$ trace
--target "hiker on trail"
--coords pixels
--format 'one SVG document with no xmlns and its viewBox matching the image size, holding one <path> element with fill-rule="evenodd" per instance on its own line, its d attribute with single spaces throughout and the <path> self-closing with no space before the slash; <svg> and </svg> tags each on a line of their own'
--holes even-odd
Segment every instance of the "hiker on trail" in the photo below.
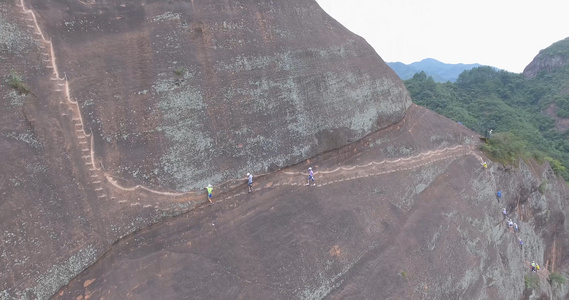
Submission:
<svg viewBox="0 0 569 300">
<path fill-rule="evenodd" d="M 249 173 L 247 173 L 248 183 L 247 182 L 248 186 L 248 192 L 251 193 L 252 191 L 253 179 L 253 175 Z"/>
<path fill-rule="evenodd" d="M 539 264 L 536 264 L 536 271 L 539 271 L 540 269 L 540 268 Z"/>
<path fill-rule="evenodd" d="M 493 131 L 494 130 L 490 129 L 486 131 L 485 137 L 488 139 L 490 139 L 493 132 Z"/>
<path fill-rule="evenodd" d="M 534 261 L 532 261 L 531 266 L 531 270 L 532 272 L 536 272 L 536 265 Z"/>
<path fill-rule="evenodd" d="M 483 162 L 482 165 L 484 169 L 488 169 L 486 168 L 488 167 L 486 162 Z"/>
<path fill-rule="evenodd" d="M 312 185 L 315 186 L 316 186 L 314 176 L 313 171 L 311 167 L 309 167 L 308 169 L 309 173 L 308 176 L 308 181 L 306 185 L 309 186 L 311 181 L 312 181 Z"/>
<path fill-rule="evenodd" d="M 508 227 L 511 228 L 513 227 L 513 223 L 512 219 L 509 219 L 507 223 L 508 223 Z"/>
<path fill-rule="evenodd" d="M 519 229 L 517 223 L 513 223 L 514 231 L 516 233 L 517 233 Z"/>
<path fill-rule="evenodd" d="M 210 205 L 213 205 L 214 203 L 212 200 L 212 194 L 213 188 L 211 184 L 210 184 L 206 187 L 208 195 L 208 200 L 210 203 Z"/>
<path fill-rule="evenodd" d="M 498 199 L 498 203 L 499 202 L 502 196 L 502 191 L 500 190 L 498 190 L 496 194 Z"/>
<path fill-rule="evenodd" d="M 523 240 L 522 242 L 521 238 L 518 238 L 520 246 L 520 249 L 524 248 L 523 247 Z"/>
<path fill-rule="evenodd" d="M 506 208 L 503 208 L 503 209 L 502 213 L 505 220 L 507 213 Z"/>
</svg>

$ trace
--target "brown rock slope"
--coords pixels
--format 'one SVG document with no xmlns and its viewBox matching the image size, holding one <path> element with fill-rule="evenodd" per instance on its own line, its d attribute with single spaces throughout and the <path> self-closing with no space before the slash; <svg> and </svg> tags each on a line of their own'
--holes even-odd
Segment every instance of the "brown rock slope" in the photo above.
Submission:
<svg viewBox="0 0 569 300">
<path fill-rule="evenodd" d="M 54 44 L 61 71 L 65 71 L 75 98 L 83 109 L 85 128 L 94 133 L 97 154 L 108 172 L 128 185 L 143 184 L 155 188 L 186 191 L 241 176 L 249 171 L 258 172 L 295 163 L 321 152 L 337 148 L 400 120 L 411 103 L 410 97 L 396 75 L 364 40 L 350 32 L 323 12 L 315 1 L 115 1 L 111 2 L 55 0 L 46 5 L 43 0 L 32 2 Z"/>
<path fill-rule="evenodd" d="M 194 205 L 190 202 L 170 201 L 143 205 L 135 200 L 149 196 L 139 191 L 122 194 L 105 180 L 104 172 L 97 167 L 91 150 L 92 137 L 83 130 L 79 108 L 67 95 L 68 85 L 58 70 L 49 39 L 38 27 L 36 15 L 21 6 L 22 2 L 0 1 L 0 73 L 3 77 L 0 86 L 0 264 L 0 299 L 46 299 L 85 268 L 93 263 L 117 240 L 141 227 L 185 210 Z"/>
<path fill-rule="evenodd" d="M 522 163 L 518 169 L 507 171 L 495 165 L 482 169 L 480 153 L 475 150 L 479 137 L 462 126 L 420 107 L 412 106 L 403 121 L 351 145 L 316 157 L 310 161 L 256 179 L 255 191 L 251 194 L 245 193 L 245 185 L 235 192 L 216 194 L 217 205 L 193 211 L 170 221 L 152 226 L 121 240 L 101 259 L 60 291 L 54 299 L 99 298 L 124 299 L 320 299 L 325 297 L 335 299 L 515 299 L 548 294 L 562 298 L 564 291 L 552 289 L 546 281 L 548 271 L 544 267 L 536 276 L 540 285 L 535 291 L 524 289 L 524 276 L 528 275 L 528 261 L 535 260 L 559 273 L 566 264 L 567 235 L 564 221 L 566 208 L 564 182 L 557 180 L 548 167 Z M 501 214 L 504 205 L 522 230 L 517 234 L 506 227 Z M 318 187 L 306 187 L 304 171 L 308 165 L 316 166 Z M 543 194 L 537 191 L 540 183 L 548 182 Z M 496 197 L 496 189 L 504 191 L 500 204 Z M 526 243 L 522 250 L 518 244 L 518 236 Z"/>
<path fill-rule="evenodd" d="M 366 42 L 349 32 L 322 12 L 314 1 L 275 2 L 271 1 L 177 1 L 103 2 L 97 1 L 0 1 L 0 71 L 4 79 L 0 88 L 1 139 L 0 260 L 0 299 L 45 299 L 99 258 L 119 239 L 139 229 L 191 209 L 204 200 L 200 192 L 187 190 L 212 182 L 220 190 L 231 191 L 233 182 L 224 180 L 240 177 L 247 171 L 259 171 L 300 161 L 323 151 L 339 147 L 400 120 L 411 103 L 403 85 Z"/>
<path fill-rule="evenodd" d="M 532 295 L 531 289 L 522 294 L 527 260 L 541 260 L 552 271 L 563 271 L 566 265 L 565 190 L 548 168 L 525 163 L 511 174 L 494 167 L 483 172 L 475 149 L 477 137 L 466 129 L 423 108 L 412 106 L 403 85 L 366 43 L 325 15 L 313 1 L 149 1 L 29 1 L 0 1 L 0 72 L 10 75 L 0 87 L 0 193 L 0 299 L 93 298 L 117 299 L 242 298 L 402 298 L 518 298 Z M 504 191 L 506 204 L 520 224 L 526 248 L 519 252 L 514 235 L 504 230 L 494 193 L 498 187 Z M 248 170 L 256 172 L 297 162 L 296 166 L 256 177 L 255 194 L 247 195 L 240 177 Z M 203 190 L 185 191 L 211 182 L 215 184 L 216 206 L 203 206 Z M 319 187 L 304 187 L 306 166 L 316 166 Z M 546 294 L 563 297 L 563 290 L 547 288 L 544 268 L 540 289 Z M 26 85 L 32 92 L 23 96 L 14 89 Z"/>
</svg>

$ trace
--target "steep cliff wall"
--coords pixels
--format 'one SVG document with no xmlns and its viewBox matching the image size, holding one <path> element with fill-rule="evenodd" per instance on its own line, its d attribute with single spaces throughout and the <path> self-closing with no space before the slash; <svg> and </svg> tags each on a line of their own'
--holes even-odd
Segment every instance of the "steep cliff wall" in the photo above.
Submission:
<svg viewBox="0 0 569 300">
<path fill-rule="evenodd" d="M 109 3 L 55 0 L 46 5 L 41 1 L 32 1 L 54 43 L 60 67 L 70 81 L 72 96 L 82 105 L 86 128 L 94 132 L 97 155 L 109 172 L 133 185 L 141 183 L 156 188 L 184 191 L 242 176 L 249 171 L 258 172 L 295 163 L 321 152 L 337 148 L 402 119 L 411 101 L 401 81 L 363 39 L 353 34 L 323 12 L 314 1 L 143 1 L 135 3 L 124 1 Z"/>
<path fill-rule="evenodd" d="M 54 74 L 50 46 L 42 36 L 35 24 L 33 15 L 14 1 L 0 1 L 0 111 L 0 299 L 46 299 L 80 272 L 93 263 L 118 239 L 142 227 L 189 208 L 192 204 L 187 201 L 165 203 L 160 208 L 131 206 L 134 202 L 118 203 L 125 198 L 115 199 L 120 195 L 106 188 L 102 174 L 96 171 L 91 161 L 88 148 L 89 138 L 81 130 L 75 105 L 65 98 L 65 83 Z M 145 195 L 133 193 L 134 200 Z"/>
<path fill-rule="evenodd" d="M 327 296 L 342 298 L 464 298 L 473 299 L 566 297 L 566 289 L 546 283 L 549 272 L 567 273 L 566 185 L 545 165 L 521 162 L 519 169 L 509 171 L 492 164 L 488 170 L 481 169 L 477 135 L 456 123 L 411 104 L 404 86 L 363 41 L 325 15 L 313 1 L 152 1 L 130 2 L 35 0 L 29 3 L 0 1 L 0 72 L 16 74 L 32 93 L 19 95 L 7 76 L 0 88 L 2 133 L 0 137 L 0 299 L 93 298 L 125 299 L 236 298 L 318 299 Z M 202 207 L 203 193 L 164 193 L 130 185 L 140 184 L 160 190 L 185 190 L 241 176 L 245 172 L 300 162 L 296 165 L 255 179 L 254 194 L 247 194 L 240 183 L 216 186 L 214 207 Z M 537 287 L 526 289 L 523 282 L 532 259 L 546 266 L 537 276 Z M 505 205 L 522 230 L 515 234 L 505 227 L 500 212 Z M 306 166 L 315 166 L 318 187 L 304 187 Z M 505 193 L 500 203 L 494 196 L 498 188 Z M 520 250 L 516 238 L 526 241 Z M 31 3 L 34 13 L 25 9 Z"/>
<path fill-rule="evenodd" d="M 196 299 L 256 298 L 269 299 L 533 299 L 566 299 L 567 287 L 547 280 L 553 272 L 567 277 L 567 201 L 568 193 L 565 182 L 556 177 L 549 166 L 520 161 L 519 168 L 507 169 L 491 162 L 488 169 L 482 168 L 483 154 L 477 150 L 478 136 L 464 127 L 417 106 L 411 106 L 403 122 L 341 149 L 314 158 L 309 164 L 318 166 L 315 187 L 306 187 L 303 171 L 308 162 L 256 180 L 255 192 L 224 195 L 218 198 L 218 203 L 206 213 L 195 211 L 167 223 L 150 227 L 116 244 L 104 257 L 61 290 L 57 299 L 96 298 L 179 299 L 187 296 Z M 508 227 L 501 212 L 505 206 L 508 218 L 519 224 L 519 233 Z M 539 263 L 542 269 L 535 274 L 529 271 L 531 260 Z M 500 199 L 495 195 L 498 190 L 503 191 Z M 525 244 L 520 247 L 518 238 Z"/>
<path fill-rule="evenodd" d="M 141 1 L 134 4 L 123 1 L 0 1 L 0 72 L 4 75 L 0 89 L 1 108 L 0 179 L 0 299 L 46 299 L 99 258 L 118 240 L 142 228 L 194 208 L 205 200 L 199 193 L 168 193 L 167 190 L 185 190 L 242 176 L 245 171 L 261 170 L 296 162 L 328 149 L 336 148 L 402 119 L 411 101 L 402 84 L 367 44 L 324 14 L 313 1 L 272 2 L 268 1 Z M 216 187 L 216 195 L 230 188 Z"/>
</svg>

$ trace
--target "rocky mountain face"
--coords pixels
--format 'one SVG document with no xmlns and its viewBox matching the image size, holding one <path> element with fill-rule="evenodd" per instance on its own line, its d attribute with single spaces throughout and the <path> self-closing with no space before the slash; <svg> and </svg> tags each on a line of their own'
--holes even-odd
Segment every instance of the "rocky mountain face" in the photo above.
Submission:
<svg viewBox="0 0 569 300">
<path fill-rule="evenodd" d="M 102 258 L 59 291 L 55 299 L 97 298 L 178 299 L 185 297 L 197 299 L 257 298 L 270 299 L 514 299 L 564 299 L 568 292 L 566 286 L 547 281 L 551 273 L 566 274 L 568 238 L 567 233 L 567 191 L 565 182 L 557 178 L 549 166 L 520 161 L 519 168 L 507 169 L 491 162 L 487 170 L 480 165 L 484 158 L 476 149 L 479 139 L 476 134 L 456 123 L 418 106 L 412 106 L 403 121 L 338 150 L 315 157 L 311 160 L 258 179 L 253 193 L 230 193 L 217 196 L 218 204 L 205 210 L 196 210 L 170 221 L 147 228 L 120 241 Z M 316 166 L 316 186 L 305 187 L 304 171 L 308 165 Z M 519 229 L 518 233 L 508 227 L 502 214 L 504 207 Z M 542 266 L 539 272 L 531 273 L 528 266 L 534 260 Z"/>
<path fill-rule="evenodd" d="M 524 70 L 523 75 L 534 84 L 540 84 L 545 87 L 544 92 L 539 97 L 539 101 L 547 105 L 545 109 L 542 108 L 541 111 L 555 120 L 556 129 L 561 132 L 566 132 L 569 128 L 569 120 L 567 110 L 569 106 L 569 82 L 568 84 L 569 72 L 569 38 L 557 42 L 542 50 Z"/>
<path fill-rule="evenodd" d="M 142 1 L 135 4 L 130 1 L 108 3 L 60 0 L 47 5 L 42 1 L 32 2 L 54 44 L 60 67 L 69 80 L 73 98 L 82 106 L 85 125 L 95 136 L 96 154 L 108 171 L 133 185 L 143 183 L 152 187 L 180 191 L 186 191 L 242 176 L 248 172 L 263 172 L 295 163 L 321 152 L 337 148 L 359 139 L 371 132 L 400 121 L 411 101 L 402 83 L 363 39 L 353 34 L 323 12 L 314 1 L 172 1 L 168 2 Z"/>
<path fill-rule="evenodd" d="M 217 194 L 231 189 L 231 181 L 249 172 L 259 173 L 299 162 L 323 152 L 341 147 L 402 120 L 411 101 L 402 83 L 363 39 L 351 33 L 323 12 L 314 1 L 113 1 L 0 1 L 0 70 L 5 76 L 0 91 L 2 99 L 1 172 L 2 193 L 0 230 L 2 237 L 0 280 L 0 298 L 5 299 L 46 299 L 101 256 L 118 240 L 139 229 L 195 208 L 204 200 L 200 190 L 207 184 L 214 184 Z"/>
<path fill-rule="evenodd" d="M 521 161 L 519 168 L 507 169 L 491 163 L 487 170 L 480 166 L 486 159 L 478 150 L 479 137 L 467 128 L 412 103 L 402 83 L 363 39 L 354 35 L 324 13 L 314 1 L 124 1 L 0 1 L 0 72 L 6 75 L 0 87 L 0 237 L 0 299 L 193 299 L 262 298 L 266 299 L 377 298 L 423 299 L 427 298 L 512 299 L 564 298 L 568 289 L 548 282 L 549 273 L 567 274 L 567 187 L 547 165 Z M 500 210 L 505 207 L 522 230 L 515 233 L 506 227 Z M 214 206 L 204 205 L 203 185 L 214 183 Z M 243 174 L 254 171 L 254 192 L 247 194 Z M 308 166 L 314 166 L 317 186 L 305 186 Z M 535 276 L 527 271 L 532 259 L 543 265 Z M 495 197 L 497 189 L 504 191 L 500 200 Z"/>
<path fill-rule="evenodd" d="M 540 51 L 539 53 L 528 66 L 524 69 L 523 74 L 526 78 L 533 78 L 537 76 L 540 72 L 550 72 L 563 67 L 567 65 L 569 61 L 569 55 L 567 51 L 569 47 L 569 37 L 553 44 L 549 47 L 545 49 Z"/>
</svg>

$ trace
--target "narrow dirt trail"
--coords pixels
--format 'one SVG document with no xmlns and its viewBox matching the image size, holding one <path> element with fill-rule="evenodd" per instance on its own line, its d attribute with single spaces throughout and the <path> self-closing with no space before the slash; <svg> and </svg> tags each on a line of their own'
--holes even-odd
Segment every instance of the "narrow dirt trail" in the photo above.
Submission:
<svg viewBox="0 0 569 300">
<path fill-rule="evenodd" d="M 481 162 L 484 160 L 468 146 L 460 145 L 455 146 L 442 149 L 423 152 L 414 156 L 404 157 L 392 160 L 373 161 L 363 165 L 342 166 L 331 170 L 318 170 L 313 173 L 318 185 L 306 188 L 321 188 L 331 184 L 354 180 L 414 169 L 445 160 L 450 160 L 458 157 L 470 155 L 474 156 Z M 291 167 L 283 170 L 278 171 L 269 179 L 262 178 L 254 183 L 254 192 L 262 191 L 268 189 L 284 186 L 305 186 L 307 182 L 307 172 L 291 171 L 295 167 Z M 232 180 L 234 184 L 225 189 L 222 189 L 222 196 L 216 197 L 216 201 L 219 202 L 248 194 L 247 190 L 245 187 L 246 177 L 238 180 Z M 205 195 L 201 195 L 200 197 L 205 200 Z M 237 189 L 242 190 L 237 193 Z"/>
</svg>

